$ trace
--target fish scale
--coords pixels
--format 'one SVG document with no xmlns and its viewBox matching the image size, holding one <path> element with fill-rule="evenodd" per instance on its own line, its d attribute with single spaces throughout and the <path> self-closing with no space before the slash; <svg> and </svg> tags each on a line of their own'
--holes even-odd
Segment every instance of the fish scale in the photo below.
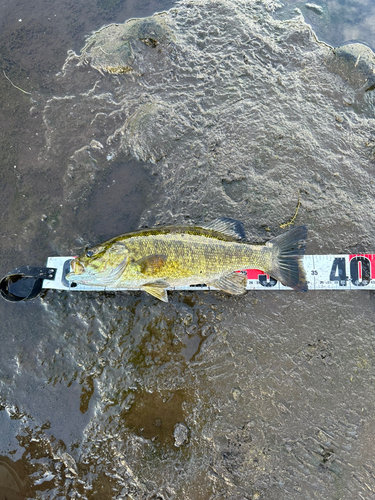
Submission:
<svg viewBox="0 0 375 500">
<path fill-rule="evenodd" d="M 136 241 L 128 240 L 126 246 L 136 260 L 145 255 L 161 254 L 167 256 L 166 264 L 154 274 L 155 279 L 169 277 L 170 284 L 174 286 L 174 280 L 187 279 L 186 285 L 194 277 L 211 275 L 213 279 L 221 275 L 223 267 L 229 272 L 237 270 L 252 261 L 256 265 L 262 267 L 262 261 L 263 247 L 254 249 L 252 245 L 221 241 L 214 243 L 201 242 L 201 236 L 191 235 L 181 235 L 168 235 L 163 241 L 157 236 L 151 237 L 143 243 Z M 118 285 L 125 283 L 125 279 L 119 279 Z"/>
</svg>

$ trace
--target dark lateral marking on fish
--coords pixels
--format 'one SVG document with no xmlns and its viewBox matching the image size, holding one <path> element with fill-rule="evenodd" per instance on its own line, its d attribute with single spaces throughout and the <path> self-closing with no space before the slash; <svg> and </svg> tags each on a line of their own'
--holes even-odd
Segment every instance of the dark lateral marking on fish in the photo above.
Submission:
<svg viewBox="0 0 375 500">
<path fill-rule="evenodd" d="M 140 266 L 140 271 L 142 274 L 151 275 L 155 274 L 158 271 L 164 266 L 167 260 L 167 256 L 162 254 L 156 254 L 147 256 L 140 259 L 134 263 Z"/>
</svg>

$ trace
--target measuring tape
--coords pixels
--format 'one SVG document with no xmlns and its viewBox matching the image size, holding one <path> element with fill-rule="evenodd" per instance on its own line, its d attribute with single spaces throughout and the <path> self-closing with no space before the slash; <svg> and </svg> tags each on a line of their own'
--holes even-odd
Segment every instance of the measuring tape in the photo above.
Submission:
<svg viewBox="0 0 375 500">
<path fill-rule="evenodd" d="M 303 265 L 305 270 L 308 286 L 308 290 L 354 290 L 375 289 L 375 254 L 360 254 L 338 255 L 305 255 L 303 258 Z M 285 286 L 258 270 L 246 270 L 248 280 L 247 289 L 252 290 L 270 289 L 285 290 L 291 290 L 291 288 Z"/>
<path fill-rule="evenodd" d="M 305 255 L 302 260 L 306 275 L 309 290 L 375 290 L 375 254 L 359 254 L 341 255 Z M 43 289 L 53 289 L 71 291 L 107 291 L 138 290 L 85 285 L 68 282 L 65 277 L 70 270 L 70 263 L 73 257 L 49 257 L 45 268 L 40 268 L 25 266 L 15 269 L 6 275 L 0 282 L 0 293 L 6 300 L 14 302 L 31 300 L 38 296 Z M 247 290 L 292 290 L 260 270 L 254 269 L 239 271 L 247 275 Z M 188 290 L 192 291 L 203 290 L 217 290 L 217 288 L 203 284 L 168 288 L 168 290 Z"/>
<path fill-rule="evenodd" d="M 349 255 L 305 255 L 302 260 L 305 271 L 309 290 L 322 290 L 326 289 L 337 290 L 354 290 L 375 289 L 375 254 L 353 254 Z M 56 269 L 56 274 L 53 280 L 47 279 L 43 280 L 43 288 L 77 291 L 118 291 L 123 289 L 110 287 L 88 286 L 79 284 L 75 285 L 66 281 L 65 276 L 69 272 L 71 257 L 50 257 L 47 262 L 47 268 Z M 247 276 L 247 290 L 292 290 L 266 274 L 262 270 L 248 269 L 243 271 Z M 216 288 L 202 284 L 179 287 L 171 287 L 167 290 L 216 290 Z"/>
</svg>

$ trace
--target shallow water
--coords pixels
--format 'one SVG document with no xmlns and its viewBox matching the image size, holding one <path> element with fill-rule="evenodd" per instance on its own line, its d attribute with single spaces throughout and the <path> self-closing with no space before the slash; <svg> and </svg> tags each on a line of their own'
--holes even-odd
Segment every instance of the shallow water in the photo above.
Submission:
<svg viewBox="0 0 375 500">
<path fill-rule="evenodd" d="M 373 69 L 371 57 L 362 65 L 346 51 L 332 51 L 318 21 L 315 34 L 297 11 L 269 2 L 215 1 L 181 2 L 162 15 L 101 30 L 85 43 L 83 36 L 107 23 L 148 16 L 173 5 L 145 4 L 138 9 L 122 2 L 88 3 L 79 8 L 67 2 L 38 15 L 27 11 L 27 3 L 7 11 L 1 37 L 6 74 L 31 96 L 14 89 L 6 79 L 1 80 L 2 95 L 2 273 L 22 264 L 42 264 L 48 256 L 76 254 L 81 248 L 143 225 L 200 222 L 224 215 L 242 220 L 252 241 L 263 242 L 282 231 L 279 226 L 291 218 L 301 192 L 301 204 L 296 223 L 309 225 L 308 253 L 374 252 L 374 179 L 375 155 Z M 368 292 L 319 292 L 306 294 L 255 292 L 237 298 L 219 293 L 171 293 L 168 305 L 142 293 L 67 293 L 49 291 L 33 302 L 18 304 L 1 303 L 0 477 L 5 486 L 31 498 L 140 498 L 227 499 L 372 498 L 374 491 L 373 419 L 375 400 L 371 393 L 375 374 L 373 328 L 375 316 L 373 295 Z M 367 44 L 374 46 L 369 23 Z M 344 33 L 338 45 L 349 40 Z"/>
<path fill-rule="evenodd" d="M 353 41 L 361 42 L 375 49 L 375 6 L 373 2 L 362 2 L 347 0 L 331 0 L 315 2 L 300 2 L 292 0 L 285 0 L 282 7 L 276 14 L 278 18 L 287 18 L 296 13 L 296 9 L 299 9 L 306 22 L 311 24 L 319 39 L 324 41 L 335 47 Z"/>
</svg>

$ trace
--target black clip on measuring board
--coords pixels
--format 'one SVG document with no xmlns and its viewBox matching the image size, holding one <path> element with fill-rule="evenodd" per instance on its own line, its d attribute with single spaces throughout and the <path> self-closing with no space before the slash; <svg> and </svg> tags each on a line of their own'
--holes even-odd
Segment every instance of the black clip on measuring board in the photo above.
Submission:
<svg viewBox="0 0 375 500">
<path fill-rule="evenodd" d="M 22 266 L 11 271 L 0 281 L 0 293 L 5 300 L 13 302 L 26 301 L 36 298 L 41 292 L 43 285 L 43 280 L 55 280 L 56 268 L 40 267 Z"/>
</svg>

